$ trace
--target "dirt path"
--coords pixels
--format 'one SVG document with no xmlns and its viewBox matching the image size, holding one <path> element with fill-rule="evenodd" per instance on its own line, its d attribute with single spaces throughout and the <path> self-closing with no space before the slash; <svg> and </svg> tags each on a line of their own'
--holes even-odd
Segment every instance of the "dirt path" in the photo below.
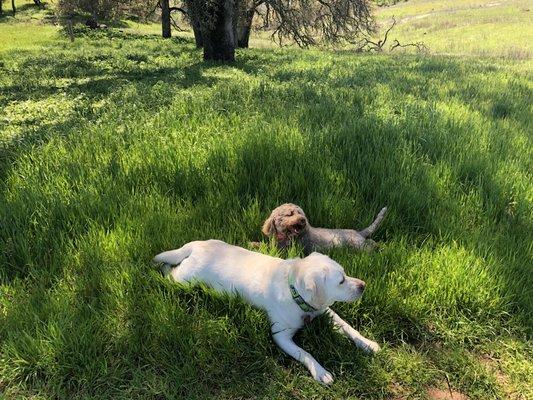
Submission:
<svg viewBox="0 0 533 400">
<path fill-rule="evenodd" d="M 428 13 L 420 14 L 409 16 L 402 17 L 397 19 L 398 22 L 404 22 L 421 19 L 431 16 L 439 15 L 444 14 L 451 14 L 467 10 L 482 9 L 495 7 L 499 6 L 503 4 L 502 2 L 490 2 L 485 4 L 468 6 L 463 7 L 451 8 L 434 11 Z M 388 8 L 389 10 L 395 7 L 399 7 L 396 5 Z"/>
</svg>

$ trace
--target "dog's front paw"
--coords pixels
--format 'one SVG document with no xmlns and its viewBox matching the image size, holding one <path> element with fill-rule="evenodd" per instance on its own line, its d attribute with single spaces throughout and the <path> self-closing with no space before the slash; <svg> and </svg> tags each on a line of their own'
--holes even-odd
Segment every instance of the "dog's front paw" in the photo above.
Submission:
<svg viewBox="0 0 533 400">
<path fill-rule="evenodd" d="M 317 371 L 317 372 L 313 374 L 313 378 L 322 384 L 328 385 L 332 383 L 334 380 L 332 374 L 330 373 L 326 370 L 322 368 Z"/>
<path fill-rule="evenodd" d="M 378 343 L 369 340 L 367 341 L 366 341 L 362 347 L 363 350 L 369 353 L 377 353 L 381 349 Z"/>
</svg>

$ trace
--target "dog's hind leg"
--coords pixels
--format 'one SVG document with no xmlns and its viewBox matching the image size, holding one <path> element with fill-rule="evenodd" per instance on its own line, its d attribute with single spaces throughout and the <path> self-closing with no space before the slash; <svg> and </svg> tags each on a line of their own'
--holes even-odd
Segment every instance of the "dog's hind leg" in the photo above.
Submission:
<svg viewBox="0 0 533 400">
<path fill-rule="evenodd" d="M 196 259 L 193 257 L 189 257 L 182 261 L 179 265 L 175 266 L 169 270 L 168 274 L 177 282 L 184 283 L 189 282 L 194 279 L 194 277 L 196 274 L 198 264 Z"/>
<path fill-rule="evenodd" d="M 383 207 L 380 211 L 374 221 L 366 228 L 361 231 L 359 231 L 359 234 L 365 239 L 371 236 L 379 227 L 382 221 L 385 216 L 387 211 L 387 207 Z"/>
<path fill-rule="evenodd" d="M 187 282 L 194 274 L 194 266 L 196 262 L 195 258 L 190 256 L 193 250 L 193 243 L 189 243 L 179 249 L 172 250 L 161 253 L 155 256 L 153 260 L 156 263 L 162 263 L 161 271 L 164 276 L 171 275 L 174 280 L 178 282 Z"/>
<path fill-rule="evenodd" d="M 178 249 L 163 252 L 159 254 L 154 257 L 153 261 L 157 263 L 164 263 L 170 265 L 177 265 L 181 263 L 185 259 L 191 255 L 193 248 L 193 243 L 189 243 Z"/>
</svg>

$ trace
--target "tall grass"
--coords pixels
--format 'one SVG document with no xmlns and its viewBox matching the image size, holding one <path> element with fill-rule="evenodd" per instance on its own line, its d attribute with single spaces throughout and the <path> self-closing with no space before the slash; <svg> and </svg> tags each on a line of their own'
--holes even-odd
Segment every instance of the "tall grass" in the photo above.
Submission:
<svg viewBox="0 0 533 400">
<path fill-rule="evenodd" d="M 394 16 L 398 23 L 390 33 L 389 40 L 397 39 L 403 44 L 421 42 L 425 43 L 433 54 L 449 54 L 467 56 L 495 57 L 513 60 L 529 60 L 528 66 L 530 71 L 533 54 L 533 46 L 529 38 L 533 36 L 533 26 L 530 22 L 531 18 L 531 2 L 524 0 L 495 1 L 489 0 L 412 0 L 391 6 L 380 8 L 377 12 L 381 33 L 391 25 Z"/>
<path fill-rule="evenodd" d="M 234 66 L 206 65 L 189 41 L 103 34 L 33 51 L 6 51 L 0 57 L 0 392 L 9 398 L 389 398 L 393 396 L 425 397 L 427 387 L 447 384 L 475 399 L 500 398 L 510 391 L 528 397 L 532 390 L 532 225 L 531 77 L 504 62 L 409 56 L 366 56 L 286 50 L 240 52 Z M 384 204 L 391 210 L 376 238 L 384 245 L 372 255 L 337 249 L 329 254 L 351 274 L 369 282 L 361 303 L 333 307 L 367 336 L 384 344 L 384 351 L 374 358 L 364 355 L 321 320 L 304 330 L 298 340 L 337 377 L 333 388 L 318 387 L 303 369 L 271 344 L 266 316 L 235 299 L 218 296 L 202 288 L 184 289 L 163 279 L 150 266 L 150 258 L 161 250 L 178 247 L 190 240 L 216 238 L 244 246 L 251 240 L 261 240 L 260 224 L 274 206 L 289 201 L 301 205 L 315 226 L 364 227 Z M 496 361 L 506 380 L 501 382 L 483 360 Z M 262 250 L 276 255 L 276 250 L 266 243 Z M 282 257 L 300 255 L 296 248 Z"/>
</svg>

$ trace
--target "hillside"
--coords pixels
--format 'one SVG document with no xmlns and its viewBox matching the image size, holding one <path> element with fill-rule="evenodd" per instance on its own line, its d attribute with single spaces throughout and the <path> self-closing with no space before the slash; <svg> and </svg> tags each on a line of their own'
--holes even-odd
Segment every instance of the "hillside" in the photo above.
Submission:
<svg viewBox="0 0 533 400">
<path fill-rule="evenodd" d="M 531 1 L 523 0 L 496 1 L 491 0 L 413 0 L 397 4 L 393 6 L 380 8 L 378 14 L 383 30 L 390 25 L 392 16 L 396 17 L 398 24 L 391 34 L 391 38 L 398 38 L 402 43 L 415 42 L 424 42 L 429 47 L 431 52 L 438 54 L 487 56 L 505 58 L 516 60 L 531 60 L 533 53 L 533 5 Z"/>
<path fill-rule="evenodd" d="M 430 53 L 450 55 L 493 57 L 527 61 L 525 65 L 530 69 L 530 62 L 533 56 L 533 22 L 531 24 L 533 8 L 529 0 L 510 0 L 504 1 L 482 0 L 411 0 L 400 2 L 392 6 L 376 7 L 376 12 L 379 29 L 377 38 L 382 38 L 385 30 L 391 25 L 393 16 L 398 22 L 389 37 L 389 44 L 396 38 L 403 44 L 422 42 L 428 46 Z M 16 18 L 11 17 L 8 4 L 4 5 L 4 17 L 0 17 L 0 34 L 3 39 L 0 43 L 0 50 L 13 48 L 33 46 L 53 40 L 59 40 L 58 27 L 53 25 L 54 19 L 50 7 L 46 10 L 37 10 L 31 0 L 16 0 L 18 11 Z M 160 25 L 153 23 L 145 24 L 132 21 L 111 22 L 111 25 L 125 32 L 160 35 Z M 257 48 L 277 48 L 271 40 L 269 32 L 258 31 L 252 35 L 251 46 Z M 176 37 L 191 38 L 193 33 L 186 30 L 182 32 L 173 32 Z"/>
</svg>

